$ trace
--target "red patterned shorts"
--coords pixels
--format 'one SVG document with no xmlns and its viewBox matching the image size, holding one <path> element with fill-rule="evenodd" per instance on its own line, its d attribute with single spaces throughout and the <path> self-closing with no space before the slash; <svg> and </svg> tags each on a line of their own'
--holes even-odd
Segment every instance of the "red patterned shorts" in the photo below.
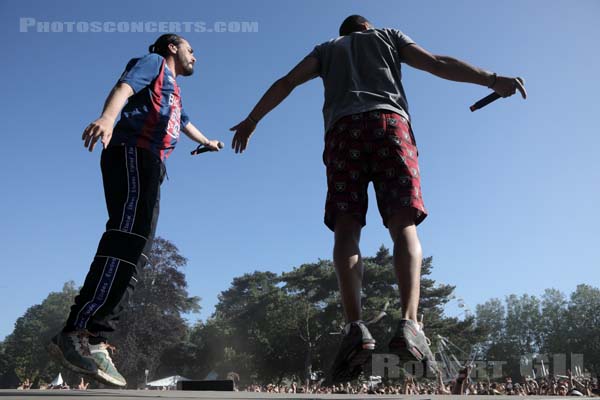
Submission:
<svg viewBox="0 0 600 400">
<path fill-rule="evenodd" d="M 323 158 L 326 168 L 328 187 L 324 223 L 334 231 L 336 216 L 344 214 L 355 215 L 365 226 L 368 203 L 367 189 L 369 182 L 373 182 L 380 214 L 386 227 L 389 220 L 395 213 L 408 207 L 415 209 L 415 224 L 422 222 L 427 215 L 421 192 L 416 143 L 408 121 L 398 114 L 388 111 L 371 111 L 344 117 L 337 121 L 333 127 L 326 133 Z"/>
</svg>

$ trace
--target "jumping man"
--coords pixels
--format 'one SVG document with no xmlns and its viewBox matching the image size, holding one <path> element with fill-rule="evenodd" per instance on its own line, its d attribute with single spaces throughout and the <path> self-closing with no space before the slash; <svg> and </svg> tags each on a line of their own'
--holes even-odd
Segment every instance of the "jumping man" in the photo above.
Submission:
<svg viewBox="0 0 600 400">
<path fill-rule="evenodd" d="M 160 186 L 165 175 L 164 163 L 175 147 L 181 130 L 194 141 L 204 145 L 211 151 L 219 151 L 219 141 L 207 139 L 190 121 L 182 106 L 180 90 L 175 77 L 193 75 L 195 59 L 191 45 L 183 38 L 174 34 L 161 35 L 149 49 L 149 54 L 131 60 L 106 100 L 101 116 L 83 131 L 84 146 L 92 152 L 99 139 L 103 145 L 101 166 L 105 196 L 109 219 L 83 286 L 75 300 L 63 330 L 52 339 L 49 350 L 68 367 L 76 372 L 86 374 L 103 383 L 124 387 L 127 383 L 114 365 L 108 352 L 109 346 L 103 332 L 114 331 L 116 322 L 135 286 L 137 273 L 147 262 L 154 235 L 159 212 Z M 115 120 L 120 112 L 121 116 L 115 127 Z"/>
<path fill-rule="evenodd" d="M 322 78 L 324 85 L 325 148 L 323 153 L 328 185 L 324 222 L 334 233 L 335 241 L 333 255 L 346 321 L 345 334 L 328 378 L 330 384 L 356 379 L 375 348 L 375 341 L 361 319 L 361 293 L 363 270 L 359 245 L 361 230 L 365 223 L 368 183 L 373 181 L 379 211 L 394 243 L 394 265 L 400 291 L 402 318 L 389 345 L 390 352 L 425 362 L 433 371 L 437 368 L 426 338 L 416 318 L 420 294 L 420 280 L 422 253 L 416 227 L 428 215 L 422 198 L 416 143 L 411 127 L 408 103 L 401 81 L 401 63 L 406 64 L 445 79 L 487 86 L 503 97 L 511 96 L 518 90 L 526 97 L 525 89 L 518 79 L 498 75 L 470 65 L 454 58 L 432 54 L 418 45 L 405 34 L 395 29 L 376 29 L 364 16 L 352 15 L 342 22 L 337 38 L 320 44 L 286 75 L 272 85 L 245 119 L 230 130 L 235 131 L 232 144 L 237 154 L 244 151 L 259 121 L 286 98 L 295 87 L 318 76 Z"/>
</svg>

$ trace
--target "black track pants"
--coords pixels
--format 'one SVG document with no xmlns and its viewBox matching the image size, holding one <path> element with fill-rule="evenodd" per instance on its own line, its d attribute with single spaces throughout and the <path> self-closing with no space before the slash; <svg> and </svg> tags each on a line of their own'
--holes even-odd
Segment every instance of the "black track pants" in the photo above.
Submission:
<svg viewBox="0 0 600 400">
<path fill-rule="evenodd" d="M 65 327 L 64 331 L 87 330 L 94 334 L 113 331 L 115 322 L 127 303 L 137 281 L 137 271 L 145 265 L 152 244 L 159 212 L 160 188 L 165 172 L 164 165 L 157 156 L 144 149 L 125 146 L 116 146 L 104 150 L 101 157 L 101 166 L 105 196 L 109 217 L 105 231 L 100 241 L 97 252 L 79 294 L 76 298 Z"/>
</svg>

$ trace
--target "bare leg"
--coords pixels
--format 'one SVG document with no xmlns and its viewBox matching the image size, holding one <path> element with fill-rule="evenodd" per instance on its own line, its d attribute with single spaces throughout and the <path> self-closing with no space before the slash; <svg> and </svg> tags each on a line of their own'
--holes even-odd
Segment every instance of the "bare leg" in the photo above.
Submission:
<svg viewBox="0 0 600 400">
<path fill-rule="evenodd" d="M 335 225 L 335 241 L 333 253 L 333 258 L 338 280 L 346 322 L 356 321 L 361 319 L 361 294 L 363 271 L 363 266 L 359 247 L 360 235 L 362 227 L 360 222 L 354 217 L 349 215 L 345 215 L 338 218 Z"/>
<path fill-rule="evenodd" d="M 411 208 L 407 208 L 405 212 L 396 213 L 388 222 L 389 229 L 394 245 L 394 249 L 393 254 L 395 271 L 398 282 L 401 300 L 402 310 L 402 318 L 412 320 L 417 322 L 417 314 L 420 295 L 420 281 L 422 258 L 422 251 L 415 224 L 415 211 Z"/>
</svg>

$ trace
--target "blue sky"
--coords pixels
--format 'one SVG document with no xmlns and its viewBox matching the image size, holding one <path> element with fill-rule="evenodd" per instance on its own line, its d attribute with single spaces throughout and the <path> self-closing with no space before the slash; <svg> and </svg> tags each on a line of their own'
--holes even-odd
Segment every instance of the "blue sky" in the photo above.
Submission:
<svg viewBox="0 0 600 400">
<path fill-rule="evenodd" d="M 202 297 L 202 320 L 210 315 L 219 295 L 237 275 L 256 270 L 286 271 L 297 265 L 331 257 L 332 235 L 321 222 L 326 187 L 322 161 L 322 83 L 316 79 L 302 86 L 261 122 L 246 153 L 236 156 L 229 148 L 231 133 L 227 130 L 241 120 L 273 81 L 283 75 L 318 44 L 336 36 L 338 26 L 347 15 L 357 13 L 367 16 L 376 26 L 398 28 L 431 52 L 456 57 L 501 74 L 525 78 L 529 97 L 525 102 L 515 95 L 471 114 L 467 106 L 490 92 L 485 87 L 449 82 L 405 66 L 404 79 L 419 150 L 425 202 L 430 214 L 419 230 L 425 255 L 434 257 L 434 279 L 457 286 L 456 293 L 471 309 L 490 298 L 516 293 L 541 294 L 545 288 L 554 287 L 568 293 L 581 283 L 600 285 L 599 233 L 600 173 L 597 99 L 600 83 L 597 73 L 600 1 L 374 1 L 154 1 L 57 2 L 4 0 L 0 4 L 0 29 L 4 52 L 0 66 L 5 94 L 0 97 L 5 140 L 0 161 L 3 185 L 0 210 L 3 278 L 0 282 L 0 339 L 11 332 L 16 319 L 70 279 L 81 285 L 100 238 L 106 217 L 99 165 L 100 150 L 89 155 L 80 141 L 82 129 L 99 115 L 105 98 L 130 57 L 143 55 L 159 33 L 46 33 L 19 30 L 20 18 L 34 18 L 38 21 L 201 21 L 211 28 L 215 22 L 258 21 L 258 33 L 183 32 L 196 51 L 196 74 L 179 78 L 184 105 L 192 120 L 207 136 L 227 142 L 226 152 L 190 157 L 194 144 L 184 136 L 168 161 L 169 180 L 164 183 L 158 234 L 174 242 L 189 260 L 186 270 L 190 293 Z M 361 242 L 363 255 L 374 255 L 380 245 L 392 246 L 372 200 Z M 454 302 L 446 311 L 453 316 L 460 311 Z"/>
</svg>

